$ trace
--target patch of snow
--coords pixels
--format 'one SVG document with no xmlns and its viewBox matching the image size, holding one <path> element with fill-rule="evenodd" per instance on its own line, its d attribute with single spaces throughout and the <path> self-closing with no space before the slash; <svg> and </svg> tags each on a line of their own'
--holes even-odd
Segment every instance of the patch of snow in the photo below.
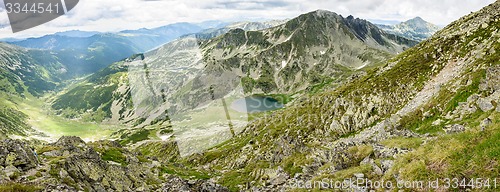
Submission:
<svg viewBox="0 0 500 192">
<path fill-rule="evenodd" d="M 363 68 L 367 66 L 368 64 L 368 62 L 365 62 L 364 64 L 356 68 L 358 70 Z"/>
<path fill-rule="evenodd" d="M 448 64 L 434 77 L 429 81 L 427 83 L 421 91 L 409 102 L 403 108 L 399 110 L 396 114 L 400 116 L 404 116 L 413 111 L 417 109 L 422 105 L 427 102 L 435 95 L 439 92 L 440 88 L 447 83 L 452 79 L 456 77 L 461 73 L 465 66 L 465 64 L 461 61 L 453 61 Z"/>
<path fill-rule="evenodd" d="M 287 61 L 283 60 L 281 64 L 281 68 L 285 68 L 287 65 Z"/>
<path fill-rule="evenodd" d="M 165 135 L 159 136 L 161 140 L 165 141 L 169 139 L 174 135 L 172 134 L 168 134 L 170 135 Z"/>
<path fill-rule="evenodd" d="M 292 38 L 293 34 L 292 34 L 288 37 L 286 37 L 288 38 L 283 41 L 286 42 L 287 42 Z"/>
</svg>

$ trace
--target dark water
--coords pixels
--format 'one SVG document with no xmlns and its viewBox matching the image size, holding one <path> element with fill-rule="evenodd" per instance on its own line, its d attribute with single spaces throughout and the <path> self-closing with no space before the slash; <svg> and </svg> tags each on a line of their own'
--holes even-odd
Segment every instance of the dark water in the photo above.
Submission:
<svg viewBox="0 0 500 192">
<path fill-rule="evenodd" d="M 248 113 L 253 113 L 269 111 L 279 109 L 284 107 L 284 105 L 277 100 L 273 98 L 264 96 L 250 96 L 245 98 L 239 99 L 235 101 L 231 104 L 231 108 L 239 112 Z"/>
</svg>

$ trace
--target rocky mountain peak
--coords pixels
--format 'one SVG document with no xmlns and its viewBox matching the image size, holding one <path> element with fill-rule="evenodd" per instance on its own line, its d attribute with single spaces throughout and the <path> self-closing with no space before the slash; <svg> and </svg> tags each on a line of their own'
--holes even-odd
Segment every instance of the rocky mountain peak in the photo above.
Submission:
<svg viewBox="0 0 500 192">
<path fill-rule="evenodd" d="M 55 145 L 60 146 L 78 146 L 86 143 L 80 138 L 75 136 L 62 136 L 55 144 Z"/>
<path fill-rule="evenodd" d="M 407 25 L 412 27 L 417 30 L 430 30 L 437 29 L 439 28 L 435 25 L 426 21 L 420 17 L 416 17 L 412 19 L 411 19 L 400 24 L 397 25 L 402 26 Z"/>
<path fill-rule="evenodd" d="M 326 10 L 318 9 L 320 10 L 313 11 L 309 13 L 305 14 L 306 15 L 310 14 L 312 15 L 321 16 L 336 15 L 337 15 L 336 13 Z"/>
<path fill-rule="evenodd" d="M 417 17 L 395 25 L 378 25 L 378 27 L 387 32 L 393 34 L 408 38 L 419 41 L 421 41 L 431 36 L 435 33 L 441 28 L 431 23 L 426 21 L 420 17 L 417 16 Z"/>
<path fill-rule="evenodd" d="M 427 22 L 425 20 L 418 16 L 414 18 L 407 21 L 408 22 Z"/>
</svg>

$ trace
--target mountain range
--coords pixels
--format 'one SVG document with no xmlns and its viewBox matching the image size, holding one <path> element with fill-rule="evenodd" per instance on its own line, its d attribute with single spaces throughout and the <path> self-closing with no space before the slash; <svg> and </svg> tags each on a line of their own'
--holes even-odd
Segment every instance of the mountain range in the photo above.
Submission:
<svg viewBox="0 0 500 192">
<path fill-rule="evenodd" d="M 74 77 L 93 73 L 107 66 L 111 63 L 119 61 L 128 57 L 131 55 L 149 50 L 168 42 L 185 34 L 194 33 L 204 30 L 196 25 L 187 23 L 178 23 L 152 29 L 143 29 L 122 31 L 118 33 L 100 33 L 72 31 L 62 33 L 58 33 L 37 38 L 30 38 L 25 40 L 10 42 L 12 44 L 28 48 L 35 49 L 51 50 L 66 63 L 71 63 L 67 71 Z"/>
<path fill-rule="evenodd" d="M 346 17 L 324 10 L 313 11 L 288 20 L 264 22 L 242 22 L 208 29 L 190 24 L 179 24 L 159 28 L 95 34 L 75 31 L 0 45 L 0 137 L 5 140 L 0 141 L 0 191 L 296 191 L 322 190 L 313 183 L 324 181 L 345 183 L 352 190 L 382 190 L 378 187 L 359 185 L 358 180 L 399 183 L 410 181 L 445 181 L 445 177 L 468 181 L 477 178 L 490 179 L 490 187 L 458 186 L 453 190 L 496 190 L 491 187 L 499 172 L 498 168 L 500 129 L 500 32 L 500 0 L 480 10 L 463 17 L 440 30 L 419 18 L 391 26 L 379 26 L 353 16 Z M 415 188 L 391 188 L 387 190 L 451 190 L 443 187 L 422 186 Z M 209 26 L 221 25 L 216 23 L 203 23 Z"/>
<path fill-rule="evenodd" d="M 53 35 L 58 36 L 75 37 L 82 37 L 82 38 L 86 37 L 90 37 L 100 33 L 101 32 L 93 31 L 84 31 L 76 30 L 72 30 L 70 31 L 58 32 Z"/>
<path fill-rule="evenodd" d="M 329 11 L 315 11 L 290 20 L 285 23 L 269 28 L 265 24 L 260 31 L 246 31 L 240 28 L 228 29 L 227 33 L 207 40 L 199 37 L 207 37 L 206 33 L 197 34 L 179 39 L 165 45 L 160 48 L 115 64 L 91 76 L 83 82 L 57 97 L 52 106 L 59 114 L 76 118 L 93 114 L 92 119 L 108 119 L 107 123 L 120 123 L 135 127 L 140 132 L 146 130 L 160 137 L 164 137 L 180 129 L 172 126 L 175 117 L 192 117 L 200 107 L 208 104 L 216 105 L 218 99 L 234 97 L 242 92 L 243 96 L 276 94 L 301 95 L 305 92 L 317 91 L 328 86 L 334 87 L 347 81 L 351 76 L 355 76 L 367 69 L 377 66 L 397 53 L 417 44 L 417 42 L 386 33 L 367 21 L 351 17 L 345 18 Z M 226 127 L 225 121 L 215 117 L 213 121 L 204 121 L 205 125 L 200 125 L 198 129 L 210 130 L 210 124 L 217 124 L 221 127 Z M 129 129 L 119 131 L 123 138 L 135 133 Z M 221 142 L 204 143 L 200 141 L 202 148 L 213 146 Z M 233 119 L 233 123 L 245 124 Z M 194 151 L 199 151 L 198 147 L 192 147 Z M 70 114 L 82 114 L 77 117 Z M 233 92 L 239 88 L 243 90 Z"/>
</svg>

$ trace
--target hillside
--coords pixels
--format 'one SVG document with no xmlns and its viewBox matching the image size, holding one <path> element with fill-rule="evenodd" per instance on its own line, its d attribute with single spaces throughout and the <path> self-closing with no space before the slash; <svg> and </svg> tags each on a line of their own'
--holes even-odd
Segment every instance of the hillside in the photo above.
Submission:
<svg viewBox="0 0 500 192">
<path fill-rule="evenodd" d="M 0 52 L 1 62 L 0 69 L 3 76 L 2 80 L 4 81 L 2 90 L 3 90 L 7 93 L 11 93 L 22 94 L 26 92 L 29 92 L 34 95 L 39 95 L 46 91 L 54 89 L 56 85 L 55 82 L 59 81 L 61 77 L 64 77 L 66 68 L 53 53 L 49 52 L 30 50 L 23 49 L 18 47 L 12 46 L 5 44 L 0 44 Z"/>
<path fill-rule="evenodd" d="M 354 177 L 374 180 L 409 181 L 441 178 L 495 178 L 498 174 L 498 147 L 494 146 L 500 126 L 498 101 L 499 53 L 500 2 L 496 2 L 478 12 L 464 17 L 445 28 L 428 40 L 390 60 L 382 67 L 369 71 L 367 75 L 333 91 L 311 96 L 271 115 L 262 117 L 246 127 L 245 131 L 231 140 L 200 155 L 192 157 L 189 162 L 222 171 L 223 175 L 218 181 L 233 190 L 257 189 L 264 190 L 288 188 L 287 183 L 294 182 L 320 181 L 325 178 L 340 181 Z"/>
<path fill-rule="evenodd" d="M 0 42 L 0 118 L 1 138 L 11 134 L 18 135 L 25 135 L 27 131 L 31 129 L 26 123 L 27 116 L 12 106 L 12 98 L 23 98 L 28 95 L 40 96 L 48 91 L 53 90 L 57 87 L 63 77 L 67 76 L 66 72 L 67 66 L 63 65 L 54 53 L 45 51 L 29 50 L 6 44 Z"/>
<path fill-rule="evenodd" d="M 187 167 L 181 168 L 173 164 L 161 163 L 157 160 L 151 159 L 135 151 L 130 151 L 114 141 L 101 141 L 86 143 L 78 137 L 63 137 L 55 142 L 37 146 L 31 142 L 9 139 L 0 141 L 0 156 L 8 156 L 12 158 L 0 162 L 2 175 L 0 187 L 1 191 L 108 191 L 224 191 L 228 189 L 208 180 L 211 174 Z M 171 173 L 174 172 L 183 173 L 182 177 Z M 39 151 L 39 155 L 34 155 L 33 150 Z"/>
<path fill-rule="evenodd" d="M 71 114 L 74 111 L 96 111 L 101 108 L 105 113 L 103 118 L 110 118 L 114 121 L 120 121 L 126 123 L 136 122 L 142 115 L 146 117 L 148 111 L 143 112 L 143 114 L 136 114 L 132 106 L 131 89 L 137 81 L 128 76 L 129 71 L 136 72 L 129 69 L 130 63 L 138 57 L 146 55 L 145 64 L 153 71 L 157 71 L 161 78 L 172 78 L 183 79 L 185 74 L 191 74 L 195 75 L 199 68 L 198 63 L 192 62 L 199 58 L 198 55 L 201 51 L 198 44 L 198 39 L 209 39 L 225 33 L 235 28 L 252 29 L 264 29 L 273 25 L 270 23 L 246 22 L 237 23 L 218 29 L 209 29 L 194 35 L 188 35 L 149 52 L 144 54 L 135 55 L 114 64 L 92 75 L 83 83 L 57 98 L 53 106 L 54 109 L 61 110 L 69 109 Z M 186 61 L 177 60 L 169 66 L 165 65 L 166 61 L 171 61 L 182 55 L 186 57 Z M 169 70 L 182 68 L 186 67 L 186 71 L 179 71 L 173 74 L 161 73 Z M 114 112 L 110 111 L 112 103 L 118 104 L 118 109 Z M 179 82 L 175 81 L 171 84 L 177 86 L 182 86 L 183 84 L 174 84 Z M 192 52 L 188 55 L 184 55 L 184 52 Z M 194 70 L 190 72 L 187 71 Z"/>
</svg>

